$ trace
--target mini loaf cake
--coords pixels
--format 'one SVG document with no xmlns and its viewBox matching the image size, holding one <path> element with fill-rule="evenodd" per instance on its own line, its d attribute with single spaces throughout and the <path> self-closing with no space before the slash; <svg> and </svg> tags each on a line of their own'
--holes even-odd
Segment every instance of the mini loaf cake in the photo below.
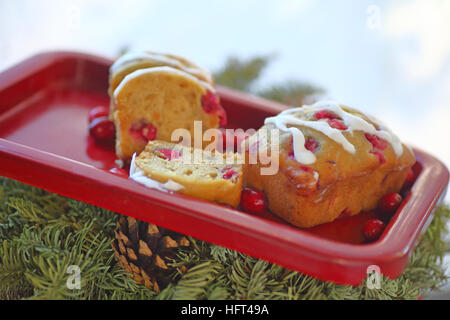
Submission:
<svg viewBox="0 0 450 320">
<path fill-rule="evenodd" d="M 217 153 L 211 153 L 207 151 L 161 141 L 150 141 L 139 156 L 133 156 L 130 168 L 130 178 L 151 188 L 155 188 L 164 191 L 174 191 L 201 199 L 237 207 L 240 200 L 242 185 L 242 166 L 239 162 L 239 155 L 232 153 L 227 154 Z"/>
<path fill-rule="evenodd" d="M 333 102 L 319 102 L 311 106 L 289 109 L 274 117 L 267 118 L 263 127 L 245 142 L 244 148 L 246 157 L 244 168 L 245 185 L 254 187 L 264 192 L 267 196 L 269 209 L 274 213 L 294 225 L 301 227 L 310 227 L 335 220 L 339 217 L 355 215 L 361 211 L 374 209 L 381 197 L 388 193 L 400 190 L 409 170 L 415 162 L 415 158 L 411 150 L 400 142 L 398 138 L 384 125 L 377 120 L 358 111 Z M 261 168 L 266 167 L 259 160 L 254 163 L 249 163 L 249 156 L 256 154 L 270 154 L 276 146 L 279 150 L 279 170 L 273 175 L 261 175 Z M 278 141 L 270 134 L 271 130 L 279 135 Z"/>
<path fill-rule="evenodd" d="M 119 59 L 111 68 L 110 84 L 111 106 L 110 105 L 111 115 L 116 127 L 116 152 L 119 158 L 124 160 L 129 159 L 135 152 L 139 153 L 143 150 L 147 142 L 157 139 L 171 142 L 172 133 L 177 129 L 188 129 L 193 140 L 194 134 L 194 121 L 201 121 L 203 131 L 212 128 L 216 128 L 226 124 L 226 115 L 212 84 L 212 80 L 209 74 L 184 59 L 174 56 L 145 53 L 141 55 L 132 55 Z"/>
</svg>

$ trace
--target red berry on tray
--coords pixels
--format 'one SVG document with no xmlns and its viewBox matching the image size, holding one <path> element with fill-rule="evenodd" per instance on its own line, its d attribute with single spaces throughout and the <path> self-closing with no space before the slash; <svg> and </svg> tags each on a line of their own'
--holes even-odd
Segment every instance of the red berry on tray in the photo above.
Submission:
<svg viewBox="0 0 450 320">
<path fill-rule="evenodd" d="M 122 177 L 127 177 L 127 179 L 129 175 L 127 171 L 121 168 L 113 168 L 108 171 L 114 174 Z"/>
<path fill-rule="evenodd" d="M 107 117 L 109 114 L 109 109 L 103 106 L 99 106 L 94 108 L 89 112 L 88 119 L 89 123 L 90 123 L 95 119 L 101 117 Z"/>
<path fill-rule="evenodd" d="M 394 214 L 399 207 L 403 200 L 402 196 L 398 193 L 391 193 L 386 195 L 380 200 L 379 204 L 379 208 L 382 212 L 383 213 L 392 215 L 393 214 Z"/>
<path fill-rule="evenodd" d="M 411 168 L 408 172 L 403 185 L 402 189 L 405 190 L 409 189 L 414 183 L 415 179 L 415 175 L 413 170 Z"/>
<path fill-rule="evenodd" d="M 266 209 L 267 205 L 267 201 L 264 193 L 258 190 L 251 188 L 245 188 L 242 192 L 240 204 L 241 208 L 245 211 L 249 213 L 257 214 L 262 213 Z"/>
<path fill-rule="evenodd" d="M 113 122 L 109 120 L 109 118 L 105 116 L 97 118 L 95 118 L 89 125 L 89 132 L 92 137 L 99 141 L 104 141 L 111 140 L 114 138 L 115 134 L 115 127 Z"/>
<path fill-rule="evenodd" d="M 366 222 L 366 223 L 363 229 L 363 233 L 366 240 L 370 241 L 374 241 L 378 239 L 381 235 L 383 232 L 385 228 L 385 223 L 382 221 L 378 219 L 371 219 Z"/>
</svg>

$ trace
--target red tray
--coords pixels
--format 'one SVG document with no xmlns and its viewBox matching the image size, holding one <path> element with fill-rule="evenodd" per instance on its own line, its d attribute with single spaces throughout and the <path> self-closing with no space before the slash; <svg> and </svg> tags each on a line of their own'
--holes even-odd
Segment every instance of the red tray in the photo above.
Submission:
<svg viewBox="0 0 450 320">
<path fill-rule="evenodd" d="M 109 60 L 85 54 L 66 52 L 56 52 L 37 55 L 0 74 L 0 175 L 10 178 L 142 220 L 246 253 L 325 280 L 346 284 L 357 285 L 366 277 L 367 266 L 378 265 L 382 273 L 392 278 L 399 276 L 407 264 L 409 255 L 417 242 L 421 233 L 431 220 L 433 210 L 442 199 L 449 179 L 449 173 L 443 164 L 429 154 L 415 149 L 418 161 L 414 168 L 418 176 L 411 191 L 379 240 L 370 244 L 363 244 L 361 228 L 366 220 L 373 217 L 374 213 L 365 213 L 307 230 L 293 227 L 267 212 L 257 216 L 177 194 L 169 194 L 147 188 L 132 181 L 112 174 L 108 170 L 115 167 L 114 149 L 97 146 L 87 134 L 87 114 L 90 109 L 98 105 L 108 105 L 107 87 Z M 284 109 L 282 105 L 224 88 L 219 87 L 218 91 L 230 121 L 230 127 L 257 128 L 262 124 L 265 117 L 275 114 Z"/>
</svg>

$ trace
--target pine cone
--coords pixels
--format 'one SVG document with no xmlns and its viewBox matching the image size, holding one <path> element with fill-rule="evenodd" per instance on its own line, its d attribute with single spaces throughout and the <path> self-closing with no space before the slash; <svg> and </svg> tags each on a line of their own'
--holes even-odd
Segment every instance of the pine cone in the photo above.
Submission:
<svg viewBox="0 0 450 320">
<path fill-rule="evenodd" d="M 158 292 L 170 283 L 169 276 L 175 269 L 168 265 L 168 260 L 175 257 L 177 251 L 181 247 L 189 247 L 190 243 L 187 237 L 172 231 L 157 226 L 153 224 L 137 220 L 131 217 L 121 217 L 117 223 L 118 230 L 115 231 L 115 240 L 112 244 L 116 259 L 120 266 L 131 274 L 131 276 L 136 282 L 145 286 Z M 182 272 L 186 272 L 186 267 L 182 266 L 177 268 Z"/>
</svg>

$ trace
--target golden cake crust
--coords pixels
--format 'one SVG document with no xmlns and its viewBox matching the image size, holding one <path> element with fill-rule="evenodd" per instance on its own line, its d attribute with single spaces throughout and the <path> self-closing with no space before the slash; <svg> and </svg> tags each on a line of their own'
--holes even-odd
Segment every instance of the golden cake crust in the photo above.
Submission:
<svg viewBox="0 0 450 320">
<path fill-rule="evenodd" d="M 343 214 L 346 216 L 355 215 L 362 211 L 374 209 L 381 197 L 388 193 L 399 191 L 409 170 L 415 162 L 415 158 L 411 150 L 403 144 L 396 144 L 396 151 L 392 144 L 374 137 L 369 133 L 359 130 L 342 130 L 342 134 L 349 143 L 354 146 L 355 152 L 351 153 L 344 149 L 342 145 L 319 130 L 312 128 L 308 125 L 294 125 L 300 130 L 307 141 L 313 141 L 316 150 L 314 150 L 315 162 L 306 165 L 298 162 L 293 154 L 293 138 L 291 132 L 279 130 L 273 122 L 267 120 L 265 125 L 253 136 L 246 143 L 245 149 L 246 161 L 244 165 L 244 184 L 261 190 L 267 195 L 269 208 L 272 212 L 294 225 L 301 227 L 310 227 L 320 224 L 333 221 Z M 259 161 L 253 164 L 249 164 L 250 153 L 255 152 L 251 145 L 266 146 L 270 154 L 271 148 L 271 135 L 262 135 L 261 131 L 274 129 L 280 133 L 279 144 L 279 171 L 273 175 L 261 175 L 261 168 L 268 167 Z M 348 112 L 362 118 L 374 127 L 378 127 L 379 123 L 372 119 L 353 109 L 345 108 Z M 398 156 L 399 145 L 402 149 L 402 153 Z M 263 141 L 258 138 L 263 136 Z"/>
</svg>

